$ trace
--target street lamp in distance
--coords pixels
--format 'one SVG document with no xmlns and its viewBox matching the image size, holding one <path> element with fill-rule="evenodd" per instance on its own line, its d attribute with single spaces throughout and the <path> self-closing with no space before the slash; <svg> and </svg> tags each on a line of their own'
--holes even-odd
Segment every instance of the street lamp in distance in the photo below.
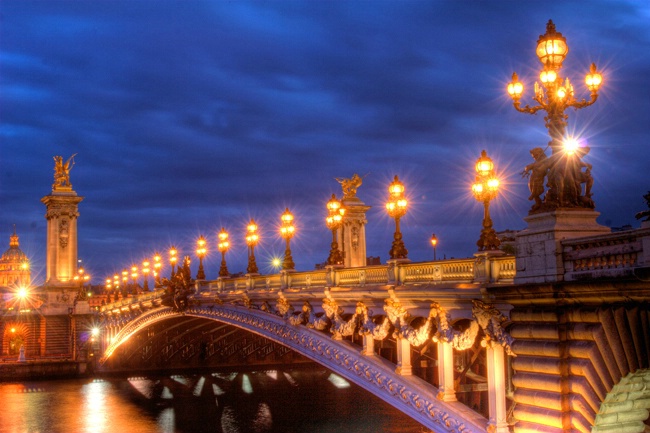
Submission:
<svg viewBox="0 0 650 433">
<path fill-rule="evenodd" d="M 227 231 L 222 227 L 220 232 L 218 234 L 219 243 L 218 244 L 218 249 L 221 253 L 222 257 L 219 273 L 219 277 L 228 277 L 229 275 L 225 258 L 225 254 L 229 248 L 229 243 L 228 239 L 229 235 Z"/>
<path fill-rule="evenodd" d="M 394 218 L 396 227 L 394 235 L 394 239 L 389 253 L 390 259 L 406 259 L 408 252 L 405 247 L 400 229 L 400 219 L 406 214 L 408 202 L 404 195 L 405 189 L 403 183 L 399 180 L 397 175 L 395 175 L 393 182 L 388 186 L 389 196 L 386 206 L 387 211 L 390 217 Z"/>
<path fill-rule="evenodd" d="M 436 250 L 438 242 L 438 239 L 434 232 L 431 237 L 430 241 L 434 250 L 434 261 L 436 261 Z"/>
<path fill-rule="evenodd" d="M 295 232 L 295 227 L 293 224 L 294 217 L 287 207 L 284 212 L 281 216 L 282 225 L 280 229 L 280 233 L 282 237 L 286 240 L 286 246 L 282 268 L 284 270 L 295 270 L 295 265 L 292 256 L 290 246 L 290 240 L 293 236 Z"/>
</svg>

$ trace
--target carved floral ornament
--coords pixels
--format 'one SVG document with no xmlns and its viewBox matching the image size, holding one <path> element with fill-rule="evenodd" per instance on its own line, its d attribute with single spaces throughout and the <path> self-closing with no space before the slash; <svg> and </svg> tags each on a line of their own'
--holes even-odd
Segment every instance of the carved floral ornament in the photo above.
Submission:
<svg viewBox="0 0 650 433">
<path fill-rule="evenodd" d="M 430 339 L 434 342 L 450 343 L 455 350 L 463 351 L 472 347 L 481 329 L 483 330 L 482 348 L 500 344 L 509 355 L 516 356 L 511 349 L 513 339 L 504 329 L 502 325 L 508 320 L 498 309 L 479 300 L 473 300 L 472 317 L 468 328 L 463 331 L 454 330 L 449 312 L 437 302 L 431 303 L 429 313 L 425 323 L 415 329 L 410 324 L 413 318 L 397 299 L 389 298 L 385 300 L 383 308 L 385 315 L 381 321 L 373 320 L 373 312 L 362 302 L 357 303 L 354 313 L 348 319 L 344 318 L 344 311 L 332 297 L 327 290 L 321 304 L 323 313 L 317 314 L 309 301 L 304 301 L 301 309 L 298 313 L 280 291 L 274 309 L 266 300 L 259 306 L 254 305 L 245 293 L 242 304 L 250 309 L 258 309 L 281 317 L 294 326 L 303 325 L 316 330 L 329 330 L 333 339 L 339 340 L 356 332 L 360 335 L 370 335 L 376 340 L 383 340 L 390 335 L 394 338 L 406 339 L 413 346 L 420 346 Z"/>
</svg>

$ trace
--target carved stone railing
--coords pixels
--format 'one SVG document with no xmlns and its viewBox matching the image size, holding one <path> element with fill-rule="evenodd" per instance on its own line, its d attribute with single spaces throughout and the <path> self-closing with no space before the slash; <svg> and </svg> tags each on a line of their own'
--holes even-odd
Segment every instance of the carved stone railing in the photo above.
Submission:
<svg viewBox="0 0 650 433">
<path fill-rule="evenodd" d="M 330 267 L 326 269 L 300 272 L 284 271 L 275 275 L 249 275 L 233 278 L 219 278 L 213 281 L 201 281 L 196 283 L 200 291 L 209 291 L 222 293 L 249 290 L 325 289 L 333 287 L 350 288 L 366 288 L 370 286 L 411 286 L 432 285 L 444 283 L 512 283 L 515 273 L 515 260 L 513 256 L 501 255 L 502 256 L 459 259 L 441 261 L 412 263 L 413 262 L 394 263 L 387 265 L 348 268 Z M 490 276 L 487 282 L 475 263 L 488 260 L 489 272 Z"/>
<path fill-rule="evenodd" d="M 165 293 L 165 289 L 159 289 L 152 292 L 143 293 L 132 297 L 127 297 L 107 304 L 100 307 L 99 311 L 102 313 L 117 309 L 127 309 L 136 308 L 141 305 L 145 305 L 146 307 L 150 307 L 154 305 L 158 305 L 162 299 Z"/>
<path fill-rule="evenodd" d="M 650 226 L 640 229 L 618 232 L 610 234 L 562 241 L 562 251 L 565 275 L 564 280 L 569 281 L 598 278 L 610 278 L 632 276 L 636 269 L 650 266 Z"/>
</svg>

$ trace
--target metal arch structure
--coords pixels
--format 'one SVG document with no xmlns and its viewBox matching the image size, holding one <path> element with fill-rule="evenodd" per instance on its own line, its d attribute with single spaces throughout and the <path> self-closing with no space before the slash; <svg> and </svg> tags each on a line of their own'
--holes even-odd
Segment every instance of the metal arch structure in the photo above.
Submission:
<svg viewBox="0 0 650 433">
<path fill-rule="evenodd" d="M 256 309 L 236 305 L 211 303 L 191 306 L 183 312 L 176 311 L 170 307 L 160 307 L 144 312 L 125 325 L 115 336 L 99 362 L 104 363 L 120 345 L 126 342 L 132 336 L 149 325 L 174 317 L 185 316 L 205 318 L 237 327 L 262 336 L 285 346 L 326 367 L 385 401 L 436 433 L 479 433 L 487 432 L 488 420 L 459 402 L 453 401 L 443 401 L 438 399 L 439 389 L 417 377 L 400 375 L 395 372 L 395 365 L 381 357 L 363 355 L 361 350 L 347 341 L 333 339 L 329 335 L 303 325 L 293 325 L 283 317 Z"/>
</svg>

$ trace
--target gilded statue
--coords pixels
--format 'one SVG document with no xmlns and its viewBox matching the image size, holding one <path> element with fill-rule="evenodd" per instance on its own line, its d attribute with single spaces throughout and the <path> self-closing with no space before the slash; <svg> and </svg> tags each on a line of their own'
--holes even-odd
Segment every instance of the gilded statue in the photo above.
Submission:
<svg viewBox="0 0 650 433">
<path fill-rule="evenodd" d="M 344 199 L 349 198 L 355 198 L 357 189 L 362 185 L 362 180 L 364 176 L 362 177 L 355 173 L 351 178 L 334 178 L 341 184 L 344 197 Z"/>
<path fill-rule="evenodd" d="M 55 165 L 54 170 L 54 180 L 53 189 L 56 189 L 58 187 L 66 187 L 71 188 L 70 177 L 70 172 L 75 163 L 74 160 L 75 152 L 64 164 L 62 156 L 54 156 Z"/>
</svg>

